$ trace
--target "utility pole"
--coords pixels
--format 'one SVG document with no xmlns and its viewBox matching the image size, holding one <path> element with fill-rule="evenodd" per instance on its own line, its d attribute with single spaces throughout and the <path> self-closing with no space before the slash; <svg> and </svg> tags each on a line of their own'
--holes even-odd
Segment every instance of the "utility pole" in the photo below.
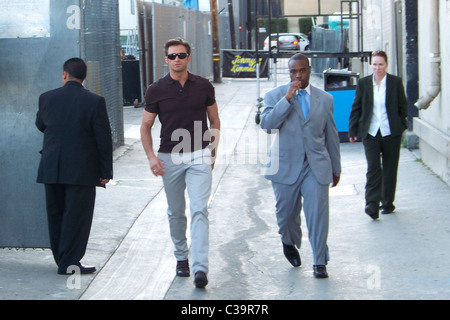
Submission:
<svg viewBox="0 0 450 320">
<path fill-rule="evenodd" d="M 234 21 L 233 5 L 232 1 L 234 0 L 228 0 L 228 10 L 230 26 L 231 39 L 232 49 L 236 49 L 236 39 Z"/>
<path fill-rule="evenodd" d="M 214 83 L 221 83 L 220 68 L 220 51 L 219 40 L 218 23 L 218 19 L 217 0 L 210 0 L 211 19 L 212 35 L 212 45 L 213 67 Z"/>
</svg>

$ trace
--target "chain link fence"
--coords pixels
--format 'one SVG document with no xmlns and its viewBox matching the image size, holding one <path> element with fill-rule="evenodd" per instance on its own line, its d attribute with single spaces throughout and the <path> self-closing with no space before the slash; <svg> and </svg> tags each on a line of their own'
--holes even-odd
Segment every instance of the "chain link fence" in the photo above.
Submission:
<svg viewBox="0 0 450 320">
<path fill-rule="evenodd" d="M 88 74 L 84 86 L 89 90 L 105 97 L 112 132 L 112 136 L 114 148 L 118 147 L 124 143 L 123 131 L 122 84 L 120 50 L 120 35 L 118 5 L 117 0 L 80 0 L 81 11 L 80 46 L 81 55 L 88 65 Z"/>
</svg>

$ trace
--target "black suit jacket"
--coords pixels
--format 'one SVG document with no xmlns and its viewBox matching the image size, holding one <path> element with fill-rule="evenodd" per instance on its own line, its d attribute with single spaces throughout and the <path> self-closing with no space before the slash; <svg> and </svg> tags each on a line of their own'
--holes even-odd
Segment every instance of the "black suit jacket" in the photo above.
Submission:
<svg viewBox="0 0 450 320">
<path fill-rule="evenodd" d="M 104 98 L 85 89 L 79 82 L 69 81 L 63 87 L 43 93 L 39 98 L 39 108 L 36 118 L 36 127 L 44 133 L 43 147 L 38 172 L 37 182 L 48 184 L 64 184 L 96 186 L 100 186 L 99 178 L 111 179 L 113 167 L 112 160 L 112 145 L 111 130 Z"/>
<path fill-rule="evenodd" d="M 348 133 L 349 137 L 353 137 L 358 136 L 364 139 L 368 133 L 373 113 L 373 74 L 359 79 L 350 115 Z M 386 85 L 386 109 L 388 116 L 391 133 L 392 136 L 400 136 L 407 127 L 407 102 L 403 85 L 401 78 L 393 75 L 387 74 Z"/>
</svg>

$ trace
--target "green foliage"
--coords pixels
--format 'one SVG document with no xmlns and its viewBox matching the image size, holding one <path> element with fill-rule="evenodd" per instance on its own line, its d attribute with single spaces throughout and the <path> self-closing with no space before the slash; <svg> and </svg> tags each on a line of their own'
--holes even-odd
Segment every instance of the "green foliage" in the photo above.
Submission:
<svg viewBox="0 0 450 320">
<path fill-rule="evenodd" d="M 288 31 L 288 19 L 286 18 L 271 18 L 271 33 L 277 33 L 277 31 L 280 33 L 287 33 Z M 263 27 L 265 28 L 267 33 L 269 32 L 268 18 L 260 18 L 262 19 L 258 19 L 258 27 Z M 278 28 L 277 26 L 278 23 Z"/>
<path fill-rule="evenodd" d="M 313 23 L 311 19 L 312 18 L 306 17 L 301 17 L 303 18 L 299 18 L 298 22 L 299 26 L 299 32 L 302 33 L 306 35 L 311 31 L 312 31 Z"/>
</svg>

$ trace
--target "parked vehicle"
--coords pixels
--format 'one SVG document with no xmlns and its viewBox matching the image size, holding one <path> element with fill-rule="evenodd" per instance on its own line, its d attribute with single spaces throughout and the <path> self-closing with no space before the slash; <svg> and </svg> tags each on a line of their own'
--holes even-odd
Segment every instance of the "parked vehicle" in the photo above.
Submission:
<svg viewBox="0 0 450 320">
<path fill-rule="evenodd" d="M 270 39 L 271 37 L 270 50 L 276 51 L 277 49 L 280 51 L 305 51 L 309 50 L 309 43 L 308 38 L 304 34 L 298 33 L 282 33 L 278 34 L 271 34 Z M 264 44 L 264 51 L 269 51 L 269 37 L 266 37 Z"/>
</svg>

